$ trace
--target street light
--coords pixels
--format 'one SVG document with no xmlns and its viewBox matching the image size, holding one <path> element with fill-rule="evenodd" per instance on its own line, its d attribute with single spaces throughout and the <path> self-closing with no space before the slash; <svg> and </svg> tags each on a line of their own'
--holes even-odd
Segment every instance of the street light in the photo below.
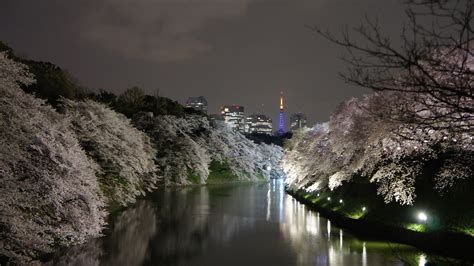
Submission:
<svg viewBox="0 0 474 266">
<path fill-rule="evenodd" d="M 428 219 L 427 214 L 423 212 L 419 212 L 418 215 L 418 220 L 419 220 L 424 223 L 426 223 L 427 219 Z"/>
</svg>

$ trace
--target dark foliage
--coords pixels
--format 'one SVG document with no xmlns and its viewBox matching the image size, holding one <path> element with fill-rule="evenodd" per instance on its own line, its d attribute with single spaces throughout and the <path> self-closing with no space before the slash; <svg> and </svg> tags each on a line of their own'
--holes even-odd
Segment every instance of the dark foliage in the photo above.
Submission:
<svg viewBox="0 0 474 266">
<path fill-rule="evenodd" d="M 54 64 L 46 62 L 39 62 L 28 60 L 24 60 L 22 62 L 29 66 L 30 72 L 34 74 L 36 81 L 36 83 L 24 88 L 25 92 L 35 94 L 36 96 L 47 100 L 51 105 L 56 106 L 60 98 L 63 97 L 69 99 L 75 99 L 79 97 L 81 89 L 80 88 L 69 73 Z"/>
<path fill-rule="evenodd" d="M 6 51 L 9 57 L 16 61 L 26 64 L 34 75 L 36 83 L 23 87 L 24 91 L 46 100 L 52 105 L 56 107 L 60 98 L 75 99 L 75 100 L 89 98 L 106 104 L 115 110 L 125 115 L 130 118 L 134 115 L 141 112 L 153 113 L 155 115 L 168 115 L 183 116 L 186 114 L 191 114 L 206 115 L 198 111 L 187 109 L 177 102 L 164 97 L 146 95 L 142 89 L 138 87 L 133 87 L 126 90 L 118 96 L 101 88 L 97 94 L 87 89 L 80 86 L 76 80 L 65 70 L 51 63 L 31 60 L 23 59 L 15 54 L 12 48 L 0 41 L 0 52 Z"/>
<path fill-rule="evenodd" d="M 121 94 L 117 96 L 113 93 L 101 90 L 97 94 L 93 93 L 88 93 L 88 98 L 90 98 L 108 105 L 115 110 L 125 115 L 130 118 L 137 114 L 145 112 L 146 113 L 151 113 L 154 115 L 167 115 L 182 116 L 186 114 L 184 107 L 176 101 L 163 97 L 146 95 L 140 87 L 133 87 L 126 90 Z"/>
<path fill-rule="evenodd" d="M 4 43 L 0 42 L 0 51 L 7 51 L 8 56 L 14 60 L 22 63 L 28 66 L 31 73 L 33 73 L 36 80 L 36 83 L 23 87 L 25 92 L 34 94 L 38 97 L 47 100 L 51 105 L 56 106 L 60 98 L 63 97 L 69 99 L 75 99 L 84 94 L 85 89 L 81 88 L 72 76 L 68 72 L 53 64 L 48 62 L 36 61 L 24 59 L 16 55 L 13 50 Z"/>
<path fill-rule="evenodd" d="M 289 139 L 293 136 L 291 132 L 288 132 L 282 135 L 270 135 L 258 133 L 245 134 L 245 136 L 249 139 L 253 141 L 257 144 L 265 143 L 266 144 L 273 144 L 278 146 L 283 147 L 284 141 L 285 139 Z"/>
</svg>

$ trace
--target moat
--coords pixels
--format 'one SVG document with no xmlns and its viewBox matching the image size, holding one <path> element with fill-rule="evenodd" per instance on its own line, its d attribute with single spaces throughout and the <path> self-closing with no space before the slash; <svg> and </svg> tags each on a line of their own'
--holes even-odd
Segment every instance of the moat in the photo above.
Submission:
<svg viewBox="0 0 474 266">
<path fill-rule="evenodd" d="M 193 187 L 170 188 L 162 189 L 141 200 L 117 216 L 104 237 L 70 249 L 55 258 L 54 262 L 59 264 L 102 265 L 401 265 L 408 263 L 422 266 L 427 259 L 427 255 L 413 248 L 398 244 L 367 241 L 355 237 L 343 230 L 331 225 L 330 221 L 310 210 L 285 193 L 282 180 L 273 180 L 268 183 Z"/>
</svg>

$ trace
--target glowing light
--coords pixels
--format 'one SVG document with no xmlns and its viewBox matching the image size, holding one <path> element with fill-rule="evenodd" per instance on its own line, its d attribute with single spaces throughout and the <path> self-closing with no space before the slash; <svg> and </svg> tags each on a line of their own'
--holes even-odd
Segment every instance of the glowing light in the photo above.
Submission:
<svg viewBox="0 0 474 266">
<path fill-rule="evenodd" d="M 267 207 L 266 220 L 269 221 L 270 221 L 271 213 L 271 203 L 272 205 L 271 196 L 271 185 L 269 184 L 268 183 L 267 200 Z"/>
<path fill-rule="evenodd" d="M 366 211 L 366 207 L 362 207 L 362 211 L 365 212 Z"/>
<path fill-rule="evenodd" d="M 319 197 L 320 195 L 318 192 L 317 196 Z"/>
<path fill-rule="evenodd" d="M 329 197 L 326 199 L 329 201 L 331 201 L 331 198 Z"/>
<path fill-rule="evenodd" d="M 425 266 L 427 262 L 426 259 L 426 255 L 422 254 L 421 253 L 419 260 L 419 264 L 417 265 L 421 266 Z"/>
<path fill-rule="evenodd" d="M 343 203 L 343 200 L 341 199 L 340 198 L 339 203 Z"/>
<path fill-rule="evenodd" d="M 328 239 L 330 242 L 331 228 L 331 224 L 330 220 L 327 220 L 327 231 Z"/>
<path fill-rule="evenodd" d="M 339 236 L 340 250 L 342 250 L 343 246 L 343 233 L 341 229 L 339 231 Z"/>
<path fill-rule="evenodd" d="M 312 192 L 318 190 L 320 182 L 316 182 L 310 186 L 306 189 L 308 192 Z"/>
<path fill-rule="evenodd" d="M 318 234 L 318 226 L 316 217 L 311 213 L 309 213 L 308 217 L 307 215 L 306 226 L 306 230 L 309 234 L 316 235 Z"/>
<path fill-rule="evenodd" d="M 284 109 L 283 102 L 283 92 L 281 92 L 280 101 L 280 106 L 279 123 L 279 129 L 278 131 L 280 135 L 283 135 L 285 133 L 284 120 L 284 114 L 283 107 Z"/>
<path fill-rule="evenodd" d="M 267 171 L 271 171 L 272 167 L 271 169 L 271 166 L 268 166 L 266 167 Z"/>
<path fill-rule="evenodd" d="M 365 266 L 367 265 L 367 255 L 366 246 L 366 242 L 363 242 L 362 260 L 362 265 Z"/>
<path fill-rule="evenodd" d="M 284 108 L 283 100 L 283 96 L 281 92 L 280 103 L 280 109 L 283 110 Z"/>
<path fill-rule="evenodd" d="M 426 214 L 427 213 L 421 212 L 419 212 L 418 215 L 418 219 L 423 222 L 426 222 L 428 218 Z"/>
</svg>

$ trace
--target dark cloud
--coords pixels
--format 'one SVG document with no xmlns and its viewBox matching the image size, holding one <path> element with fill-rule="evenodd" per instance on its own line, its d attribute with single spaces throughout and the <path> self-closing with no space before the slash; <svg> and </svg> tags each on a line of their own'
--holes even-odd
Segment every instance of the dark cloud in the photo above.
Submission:
<svg viewBox="0 0 474 266">
<path fill-rule="evenodd" d="M 81 36 L 86 40 L 112 51 L 118 56 L 125 56 L 130 58 L 161 62 L 181 60 L 190 58 L 196 55 L 210 51 L 212 47 L 208 42 L 199 38 L 199 33 L 209 24 L 237 18 L 244 16 L 251 0 L 205 0 L 201 1 L 191 0 L 154 0 L 105 0 L 96 2 L 94 8 L 83 14 L 80 30 Z"/>
<path fill-rule="evenodd" d="M 283 90 L 286 96 L 287 112 L 306 112 L 311 121 L 325 121 L 340 101 L 352 96 L 360 96 L 366 91 L 348 86 L 340 80 L 338 73 L 344 70 L 344 65 L 339 59 L 343 50 L 310 32 L 304 25 L 317 24 L 337 32 L 346 26 L 350 27 L 361 22 L 366 14 L 378 16 L 388 35 L 398 37 L 403 15 L 403 7 L 398 0 L 154 0 L 79 0 L 75 1 L 53 0 L 2 0 L 0 11 L 0 40 L 5 41 L 17 50 L 33 59 L 51 61 L 69 70 L 85 85 L 92 88 L 104 88 L 117 93 L 137 84 L 152 94 L 160 87 L 160 94 L 182 102 L 189 96 L 204 95 L 208 100 L 211 112 L 217 112 L 221 105 L 234 103 L 244 105 L 248 113 L 263 112 L 278 121 L 278 93 Z"/>
</svg>

